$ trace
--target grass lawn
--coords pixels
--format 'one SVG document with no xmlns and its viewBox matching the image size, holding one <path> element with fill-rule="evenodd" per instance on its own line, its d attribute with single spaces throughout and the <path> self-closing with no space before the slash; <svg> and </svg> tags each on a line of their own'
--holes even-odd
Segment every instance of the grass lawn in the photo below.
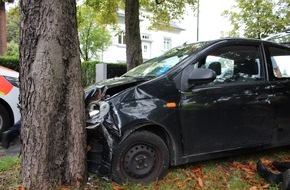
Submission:
<svg viewBox="0 0 290 190">
<path fill-rule="evenodd" d="M 249 154 L 241 156 L 237 156 L 194 163 L 176 167 L 172 167 L 165 178 L 159 181 L 154 182 L 147 185 L 133 184 L 128 183 L 123 185 L 119 185 L 113 182 L 109 182 L 95 177 L 92 174 L 88 183 L 85 189 L 103 189 L 126 190 L 128 189 L 133 190 L 142 190 L 146 189 L 159 190 L 191 189 L 212 190 L 226 189 L 233 190 L 260 190 L 264 189 L 275 190 L 279 190 L 278 186 L 272 187 L 267 184 L 262 178 L 260 178 L 256 171 L 256 162 L 260 159 L 271 170 L 271 162 L 276 160 L 279 161 L 290 161 L 290 147 L 283 148 L 279 148 L 256 153 Z M 0 190 L 15 189 L 21 189 L 20 162 L 20 158 L 16 157 L 2 157 L 0 160 Z M 60 189 L 65 190 L 76 189 L 72 187 L 60 187 Z M 272 169 L 273 173 L 277 171 Z"/>
</svg>

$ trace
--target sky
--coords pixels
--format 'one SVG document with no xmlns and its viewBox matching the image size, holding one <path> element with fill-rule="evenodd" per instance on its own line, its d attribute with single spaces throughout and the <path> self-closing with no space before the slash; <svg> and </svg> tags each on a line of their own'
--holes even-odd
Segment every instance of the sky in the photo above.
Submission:
<svg viewBox="0 0 290 190">
<path fill-rule="evenodd" d="M 200 0 L 199 28 L 199 41 L 216 39 L 221 37 L 221 33 L 222 31 L 226 32 L 230 30 L 231 26 L 229 20 L 221 15 L 224 10 L 230 10 L 233 5 L 235 1 L 233 0 Z M 183 33 L 185 38 L 187 38 L 189 42 L 193 42 L 197 40 L 197 21 L 196 17 L 192 11 L 189 11 L 187 16 L 184 20 L 180 22 L 181 27 L 187 29 Z"/>
</svg>

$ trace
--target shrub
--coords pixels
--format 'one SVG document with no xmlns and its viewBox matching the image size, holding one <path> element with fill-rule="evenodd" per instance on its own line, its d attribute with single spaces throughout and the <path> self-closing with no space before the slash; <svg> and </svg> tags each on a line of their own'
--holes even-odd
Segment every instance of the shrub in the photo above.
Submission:
<svg viewBox="0 0 290 190">
<path fill-rule="evenodd" d="M 118 64 L 110 63 L 112 64 L 108 64 L 107 67 L 107 78 L 111 78 L 120 76 L 124 74 L 125 72 L 126 74 L 127 69 L 126 64 Z"/>
<path fill-rule="evenodd" d="M 1 56 L 0 59 L 0 65 L 2 65 L 3 66 L 19 72 L 19 61 L 18 57 L 5 56 Z"/>
<path fill-rule="evenodd" d="M 92 61 L 85 61 L 81 63 L 82 71 L 82 83 L 83 87 L 90 85 L 94 83 L 95 83 L 96 73 L 95 65 L 99 63 L 100 62 Z M 127 68 L 125 63 L 120 64 L 112 63 L 108 63 L 107 66 L 107 78 L 111 78 L 120 76 L 124 74 L 126 72 Z M 19 60 L 17 57 L 1 56 L 0 59 L 0 65 L 11 69 L 19 72 Z"/>
<path fill-rule="evenodd" d="M 97 64 L 97 62 L 93 62 L 85 61 L 84 62 L 83 61 L 81 65 L 82 71 L 82 83 L 83 87 L 87 86 L 94 83 L 95 82 L 96 74 L 95 68 L 95 64 Z"/>
</svg>

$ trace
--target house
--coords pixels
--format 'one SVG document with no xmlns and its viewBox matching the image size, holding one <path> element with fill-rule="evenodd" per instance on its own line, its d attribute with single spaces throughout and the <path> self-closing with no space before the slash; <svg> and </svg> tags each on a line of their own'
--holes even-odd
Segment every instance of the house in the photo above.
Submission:
<svg viewBox="0 0 290 190">
<path fill-rule="evenodd" d="M 161 31 L 162 30 L 149 30 L 150 23 L 149 19 L 150 13 L 142 12 L 140 19 L 140 32 L 142 44 L 142 49 L 143 57 L 144 61 L 156 56 L 176 46 L 181 45 L 186 41 L 180 41 L 180 36 L 185 29 L 179 26 L 173 22 L 170 23 L 170 29 Z M 126 63 L 126 55 L 125 32 L 125 14 L 120 12 L 118 14 L 118 23 L 119 29 L 110 28 L 112 36 L 112 44 L 106 51 L 102 52 L 101 58 L 102 62 L 109 63 Z"/>
</svg>

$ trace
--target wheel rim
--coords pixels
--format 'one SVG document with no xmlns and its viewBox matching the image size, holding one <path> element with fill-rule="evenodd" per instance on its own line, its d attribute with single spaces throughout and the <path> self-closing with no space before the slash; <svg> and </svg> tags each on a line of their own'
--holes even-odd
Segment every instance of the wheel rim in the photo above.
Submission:
<svg viewBox="0 0 290 190">
<path fill-rule="evenodd" d="M 156 160 L 156 154 L 155 150 L 151 147 L 147 145 L 136 145 L 132 147 L 126 152 L 124 159 L 124 167 L 127 175 L 128 175 L 137 179 L 142 178 L 149 176 L 152 172 L 155 166 Z"/>
</svg>

